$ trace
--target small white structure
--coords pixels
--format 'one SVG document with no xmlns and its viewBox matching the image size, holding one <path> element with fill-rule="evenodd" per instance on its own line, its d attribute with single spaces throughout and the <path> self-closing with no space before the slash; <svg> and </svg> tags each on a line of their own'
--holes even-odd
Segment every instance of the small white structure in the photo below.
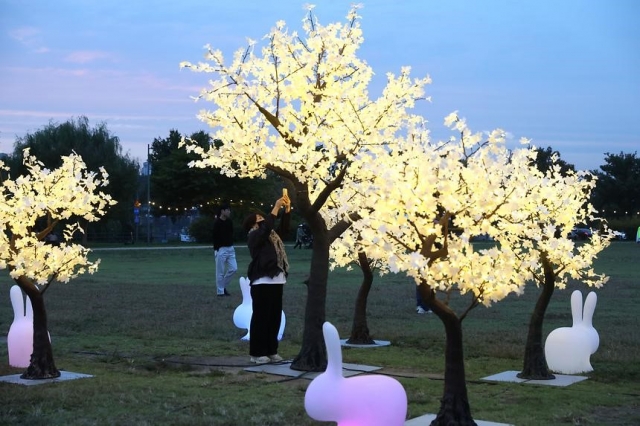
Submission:
<svg viewBox="0 0 640 426">
<path fill-rule="evenodd" d="M 323 327 L 324 338 L 327 350 L 328 363 L 326 371 L 318 376 L 309 384 L 305 396 L 305 410 L 310 417 L 319 421 L 334 421 L 339 426 L 404 426 L 407 410 L 407 398 L 405 390 L 398 381 L 390 377 L 382 375 L 362 375 L 345 379 L 342 374 L 342 361 L 341 346 L 338 331 L 330 322 L 324 322 Z"/>
<path fill-rule="evenodd" d="M 553 330 L 548 336 L 545 343 L 545 356 L 549 369 L 555 372 L 563 374 L 574 374 L 593 371 L 590 361 L 591 354 L 595 353 L 599 346 L 599 336 L 592 324 L 592 320 L 597 301 L 597 295 L 591 291 L 586 298 L 583 311 L 582 302 L 582 293 L 576 289 L 571 296 L 571 306 L 573 321 L 573 327 L 563 327 Z"/>
<path fill-rule="evenodd" d="M 15 285 L 10 288 L 10 297 L 14 312 L 14 320 L 10 327 L 7 338 L 9 365 L 13 367 L 22 368 L 27 368 L 30 364 L 30 358 L 33 351 L 33 311 L 30 299 L 23 297 L 23 293 L 19 286 Z"/>
<path fill-rule="evenodd" d="M 248 278 L 242 277 L 239 280 L 241 290 L 243 298 L 242 303 L 235 310 L 233 316 L 233 321 L 235 326 L 242 329 L 247 329 L 247 334 L 240 339 L 243 340 L 250 340 L 250 326 L 252 314 L 252 300 L 250 288 L 250 282 Z M 286 317 L 283 310 L 281 317 L 281 323 L 278 335 L 278 340 L 282 340 L 286 322 Z"/>
</svg>

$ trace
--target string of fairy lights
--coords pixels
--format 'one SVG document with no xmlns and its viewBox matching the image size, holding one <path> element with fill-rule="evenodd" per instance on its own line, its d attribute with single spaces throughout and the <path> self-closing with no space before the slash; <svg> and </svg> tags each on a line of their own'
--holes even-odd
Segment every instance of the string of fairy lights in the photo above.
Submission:
<svg viewBox="0 0 640 426">
<path fill-rule="evenodd" d="M 186 212 L 199 209 L 206 207 L 217 207 L 226 202 L 235 207 L 254 208 L 259 208 L 272 207 L 264 203 L 258 203 L 258 202 L 240 199 L 232 200 L 226 200 L 221 198 L 217 198 L 203 204 L 199 204 L 188 207 L 179 207 L 159 204 L 153 201 L 150 203 L 153 209 L 169 212 Z M 135 207 L 139 207 L 144 204 L 136 200 Z M 616 215 L 619 211 L 614 210 L 612 214 Z M 607 211 L 603 210 L 600 212 L 604 215 Z M 634 214 L 640 216 L 640 210 Z M 628 216 L 630 212 L 625 212 L 624 216 Z M 630 215 L 634 215 L 633 211 Z"/>
<path fill-rule="evenodd" d="M 186 212 L 199 209 L 206 207 L 218 207 L 224 202 L 228 203 L 232 206 L 250 208 L 260 208 L 271 207 L 265 203 L 258 203 L 254 201 L 242 200 L 243 199 L 233 200 L 224 200 L 219 198 L 207 202 L 203 204 L 194 205 L 190 207 L 180 207 L 164 205 L 159 204 L 153 201 L 150 203 L 153 209 L 169 212 Z M 137 201 L 137 205 L 139 208 L 142 204 Z M 640 216 L 640 210 L 634 214 Z M 625 216 L 629 216 L 629 213 L 625 211 Z M 615 216 L 618 212 L 614 210 L 613 213 Z M 602 214 L 607 213 L 603 209 Z"/>
<path fill-rule="evenodd" d="M 240 199 L 232 200 L 234 199 L 229 200 L 218 198 L 202 204 L 197 204 L 190 207 L 181 207 L 166 205 L 162 205 L 153 201 L 150 202 L 151 208 L 157 211 L 171 213 L 183 213 L 208 207 L 216 208 L 225 203 L 227 203 L 233 207 L 236 207 L 262 209 L 270 206 L 265 203 L 263 203 L 247 200 Z M 147 204 L 136 201 L 133 206 L 137 208 Z"/>
</svg>

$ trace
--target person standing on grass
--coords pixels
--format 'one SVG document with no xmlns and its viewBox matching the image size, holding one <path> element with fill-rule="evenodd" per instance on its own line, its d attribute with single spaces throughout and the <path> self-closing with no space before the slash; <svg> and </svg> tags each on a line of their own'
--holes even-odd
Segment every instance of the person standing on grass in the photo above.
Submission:
<svg viewBox="0 0 640 426">
<path fill-rule="evenodd" d="M 289 265 L 282 238 L 288 233 L 290 221 L 290 201 L 285 190 L 282 197 L 277 200 L 270 214 L 265 217 L 257 213 L 250 214 L 244 221 L 243 226 L 248 233 L 248 243 L 251 259 L 247 273 L 250 284 L 253 312 L 250 324 L 251 335 L 250 342 L 250 361 L 259 364 L 282 361 L 282 357 L 278 353 L 278 334 L 281 323 L 283 288 L 287 278 Z M 284 210 L 281 216 L 279 227 L 275 230 L 275 222 L 282 207 Z"/>
<path fill-rule="evenodd" d="M 232 278 L 235 274 L 237 270 L 237 265 L 235 251 L 233 244 L 233 225 L 230 217 L 231 215 L 230 205 L 226 203 L 221 206 L 219 214 L 213 225 L 213 242 L 216 270 L 217 297 L 230 296 L 227 288 Z"/>
</svg>

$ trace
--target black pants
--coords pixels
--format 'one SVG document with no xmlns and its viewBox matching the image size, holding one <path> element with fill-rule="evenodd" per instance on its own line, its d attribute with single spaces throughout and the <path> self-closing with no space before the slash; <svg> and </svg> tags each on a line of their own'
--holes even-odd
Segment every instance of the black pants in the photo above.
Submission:
<svg viewBox="0 0 640 426">
<path fill-rule="evenodd" d="M 278 354 L 278 334 L 281 323 L 282 307 L 283 284 L 259 284 L 251 286 L 251 292 L 253 312 L 250 325 L 250 355 L 254 357 L 267 356 Z"/>
</svg>

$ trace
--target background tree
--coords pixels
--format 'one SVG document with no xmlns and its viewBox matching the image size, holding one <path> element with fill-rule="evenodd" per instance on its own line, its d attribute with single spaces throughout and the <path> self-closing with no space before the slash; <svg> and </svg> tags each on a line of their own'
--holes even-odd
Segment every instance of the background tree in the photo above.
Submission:
<svg viewBox="0 0 640 426">
<path fill-rule="evenodd" d="M 195 224 L 193 235 L 201 242 L 211 241 L 210 228 L 208 232 L 203 229 L 216 213 L 220 204 L 224 201 L 232 203 L 235 217 L 242 218 L 251 208 L 260 208 L 273 202 L 277 194 L 281 192 L 282 182 L 270 174 L 268 179 L 255 179 L 232 177 L 222 174 L 218 168 L 191 168 L 188 164 L 200 158 L 199 156 L 179 146 L 183 137 L 177 130 L 171 130 L 168 138 L 153 140 L 150 159 L 152 173 L 150 177 L 152 200 L 158 206 L 170 207 L 152 210 L 154 215 L 169 215 L 174 220 L 186 210 L 196 206 L 204 217 Z M 220 140 L 214 141 L 204 130 L 191 134 L 189 139 L 194 145 L 203 149 L 222 144 Z M 234 161 L 230 166 L 235 167 Z"/>
<path fill-rule="evenodd" d="M 61 166 L 63 157 L 75 152 L 83 159 L 89 171 L 96 172 L 103 168 L 109 173 L 109 185 L 105 190 L 118 204 L 108 211 L 94 230 L 106 233 L 110 228 L 107 221 L 114 221 L 120 226 L 124 226 L 131 221 L 133 204 L 137 186 L 137 179 L 140 165 L 127 154 L 123 154 L 119 139 L 110 133 L 105 123 L 101 123 L 91 129 L 87 116 L 81 116 L 75 120 L 71 119 L 61 124 L 50 123 L 41 129 L 16 140 L 10 162 L 13 176 L 27 172 L 23 160 L 23 150 L 28 147 L 31 153 L 48 168 L 53 169 Z M 88 229 L 83 238 L 89 237 Z M 82 222 L 85 227 L 87 222 Z"/>
<path fill-rule="evenodd" d="M 187 164 L 198 158 L 193 154 L 189 153 L 183 148 L 178 148 L 183 136 L 176 130 L 171 130 L 168 137 L 163 139 L 155 138 L 151 146 L 150 156 L 151 172 L 150 179 L 153 202 L 157 205 L 171 207 L 171 209 L 163 210 L 157 209 L 153 211 L 154 216 L 163 215 L 171 216 L 173 220 L 185 210 L 199 205 L 208 206 L 210 201 L 218 197 L 227 195 L 220 192 L 222 188 L 218 181 L 218 174 L 215 170 L 189 168 Z M 208 135 L 202 131 L 192 134 L 191 139 L 201 147 L 206 148 L 210 145 L 211 141 Z"/>
<path fill-rule="evenodd" d="M 554 168 L 558 167 L 560 171 L 563 175 L 569 172 L 575 172 L 575 166 L 561 159 L 561 154 L 550 147 L 545 148 L 535 148 L 536 153 L 535 164 L 538 170 L 544 173 Z"/>
<path fill-rule="evenodd" d="M 323 371 L 326 367 L 326 355 L 321 328 L 325 318 L 330 245 L 349 225 L 348 216 L 357 215 L 358 201 L 338 196 L 343 189 L 360 180 L 363 166 L 385 156 L 390 141 L 408 133 L 423 120 L 408 113 L 416 101 L 423 98 L 423 88 L 429 79 L 411 80 L 408 68 L 403 68 L 398 76 L 387 74 L 387 83 L 378 99 L 370 99 L 368 85 L 373 75 L 372 69 L 355 55 L 363 40 L 356 7 L 349 10 L 346 24 L 321 25 L 310 10 L 303 24 L 303 34 L 288 30 L 282 20 L 265 36 L 266 46 L 255 56 L 255 41 L 250 41 L 248 48 L 239 50 L 230 65 L 226 65 L 221 51 L 209 48 L 205 58 L 213 63 L 181 64 L 194 70 L 217 74 L 199 97 L 215 103 L 216 109 L 201 113 L 200 117 L 216 130 L 213 137 L 225 142 L 206 150 L 192 142 L 187 142 L 188 149 L 202 157 L 193 166 L 219 168 L 228 176 L 263 177 L 270 170 L 284 179 L 296 207 L 311 229 L 314 239 L 309 278 L 302 347 L 291 368 L 308 371 Z M 324 215 L 329 197 L 340 199 L 335 210 L 340 218 L 332 223 L 326 223 Z"/>
<path fill-rule="evenodd" d="M 0 188 L 1 203 L 0 220 L 3 228 L 0 234 L 0 269 L 8 268 L 10 275 L 29 298 L 33 307 L 33 352 L 30 359 L 30 365 L 21 377 L 27 379 L 42 379 L 60 376 L 55 364 L 48 332 L 46 311 L 43 296 L 53 281 L 66 282 L 85 272 L 94 273 L 100 261 L 90 262 L 87 257 L 89 250 L 72 242 L 74 233 L 83 231 L 78 223 L 68 223 L 72 218 L 81 218 L 92 223 L 104 215 L 107 207 L 115 204 L 111 197 L 98 190 L 108 185 L 107 174 L 102 167 L 98 173 L 88 171 L 82 159 L 76 154 L 62 157 L 60 166 L 52 171 L 47 169 L 26 149 L 23 155 L 26 174 L 13 179 L 4 179 Z M 61 220 L 65 222 L 63 237 L 60 245 L 45 244 L 45 238 Z M 0 169 L 5 169 L 4 163 L 0 160 Z"/>
<path fill-rule="evenodd" d="M 630 219 L 632 215 L 637 219 L 640 208 L 640 159 L 636 153 L 621 153 L 617 154 L 605 153 L 605 165 L 600 166 L 600 170 L 591 172 L 598 178 L 593 194 L 592 203 L 597 210 L 601 211 L 604 216 L 611 221 L 626 218 Z M 621 222 L 628 234 L 635 235 L 635 228 L 637 228 L 637 220 L 632 224 L 624 225 L 624 221 Z"/>
</svg>

